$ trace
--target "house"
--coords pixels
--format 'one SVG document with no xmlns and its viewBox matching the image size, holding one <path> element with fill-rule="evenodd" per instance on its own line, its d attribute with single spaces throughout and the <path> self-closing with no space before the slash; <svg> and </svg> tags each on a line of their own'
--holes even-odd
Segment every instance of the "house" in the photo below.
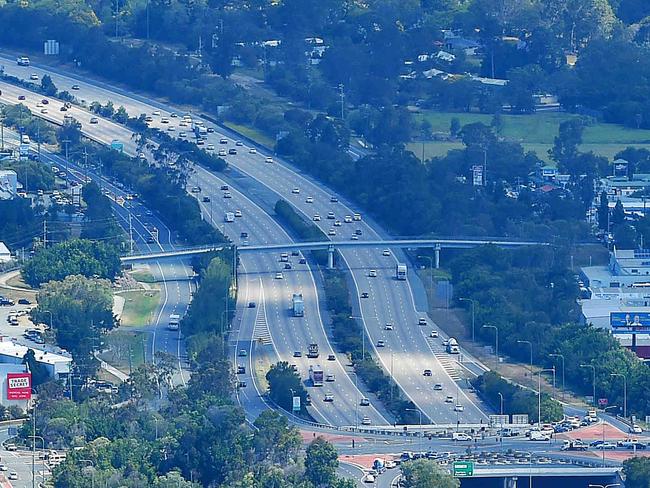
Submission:
<svg viewBox="0 0 650 488">
<path fill-rule="evenodd" d="M 10 252 L 6 245 L 5 246 L 4 242 L 0 242 L 0 263 L 4 263 L 8 262 L 12 260 L 12 257 Z"/>
</svg>

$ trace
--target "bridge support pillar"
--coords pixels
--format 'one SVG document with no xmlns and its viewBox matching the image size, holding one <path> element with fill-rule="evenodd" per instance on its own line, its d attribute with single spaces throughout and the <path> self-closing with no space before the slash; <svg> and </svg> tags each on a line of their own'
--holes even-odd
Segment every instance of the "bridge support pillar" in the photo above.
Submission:
<svg viewBox="0 0 650 488">
<path fill-rule="evenodd" d="M 440 244 L 436 244 L 434 248 L 435 266 L 436 269 L 439 269 L 440 265 L 440 252 L 441 248 Z"/>
<path fill-rule="evenodd" d="M 518 484 L 517 483 L 518 479 L 515 475 L 515 477 L 505 477 L 503 480 L 503 488 L 517 488 Z"/>
<path fill-rule="evenodd" d="M 328 258 L 327 269 L 334 269 L 334 247 L 332 246 L 328 246 Z"/>
</svg>

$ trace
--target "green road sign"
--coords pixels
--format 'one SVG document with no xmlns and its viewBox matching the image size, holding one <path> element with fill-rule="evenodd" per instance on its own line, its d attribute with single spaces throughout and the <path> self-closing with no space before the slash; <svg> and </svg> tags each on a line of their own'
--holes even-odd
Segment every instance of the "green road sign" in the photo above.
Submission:
<svg viewBox="0 0 650 488">
<path fill-rule="evenodd" d="M 455 477 L 469 477 L 473 476 L 474 470 L 474 462 L 454 462 L 453 467 L 453 473 Z"/>
</svg>

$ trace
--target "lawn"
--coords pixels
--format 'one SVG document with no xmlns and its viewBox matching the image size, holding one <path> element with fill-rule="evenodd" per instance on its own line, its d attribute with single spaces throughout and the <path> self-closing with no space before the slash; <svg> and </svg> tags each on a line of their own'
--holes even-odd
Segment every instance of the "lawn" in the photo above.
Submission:
<svg viewBox="0 0 650 488">
<path fill-rule="evenodd" d="M 107 349 L 98 356 L 110 365 L 128 374 L 131 370 L 144 363 L 144 352 L 146 335 L 142 332 L 125 331 L 118 329 L 106 335 L 106 343 Z"/>
<path fill-rule="evenodd" d="M 532 150 L 542 159 L 548 161 L 548 152 L 558 131 L 559 123 L 579 116 L 560 112 L 541 112 L 530 115 L 502 115 L 503 127 L 502 134 L 505 139 L 522 143 L 527 150 Z M 592 151 L 607 158 L 612 159 L 615 154 L 628 146 L 643 147 L 650 149 L 650 130 L 631 129 L 615 124 L 597 123 L 586 128 L 583 137 L 582 151 Z M 431 124 L 433 132 L 448 133 L 452 118 L 458 118 L 462 126 L 469 123 L 480 122 L 489 125 L 492 119 L 491 115 L 484 114 L 440 112 L 429 111 L 416 115 L 417 121 L 428 120 Z M 448 150 L 463 147 L 460 143 L 431 141 L 425 143 L 425 158 L 444 155 Z M 422 154 L 422 143 L 411 143 L 408 147 L 420 158 Z"/>
<path fill-rule="evenodd" d="M 130 276 L 135 280 L 142 283 L 155 283 L 156 281 L 153 275 L 149 271 L 143 270 L 136 271 L 130 272 Z"/>
<path fill-rule="evenodd" d="M 253 128 L 246 126 L 240 125 L 230 122 L 224 122 L 224 125 L 240 133 L 258 143 L 269 148 L 273 148 L 275 145 L 275 141 L 270 137 Z"/>
<path fill-rule="evenodd" d="M 121 327 L 140 327 L 148 325 L 153 322 L 155 312 L 158 307 L 160 299 L 160 294 L 159 290 L 139 290 L 120 293 L 120 295 L 126 299 L 121 319 Z"/>
</svg>

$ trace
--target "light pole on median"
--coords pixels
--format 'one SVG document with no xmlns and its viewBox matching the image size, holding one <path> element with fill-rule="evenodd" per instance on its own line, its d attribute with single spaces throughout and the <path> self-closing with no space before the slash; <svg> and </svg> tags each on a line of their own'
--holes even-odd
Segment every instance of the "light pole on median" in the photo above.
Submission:
<svg viewBox="0 0 650 488">
<path fill-rule="evenodd" d="M 595 366 L 590 364 L 580 364 L 581 369 L 582 368 L 591 368 L 592 370 L 592 384 L 593 394 L 592 401 L 594 408 L 596 405 L 596 397 L 595 392 L 596 388 L 595 383 L 596 385 L 595 374 Z"/>
<path fill-rule="evenodd" d="M 530 372 L 531 378 L 532 380 L 533 372 L 533 349 L 532 342 L 527 340 L 517 340 L 517 343 L 522 344 L 528 344 L 528 345 L 530 349 Z"/>
<path fill-rule="evenodd" d="M 544 369 L 541 369 L 537 372 L 538 376 L 538 427 L 541 427 L 541 374 L 544 372 L 555 372 L 555 368 L 548 368 Z"/>
<path fill-rule="evenodd" d="M 553 354 L 549 354 L 549 357 L 559 358 L 561 359 L 562 369 L 562 401 L 564 401 L 564 397 L 565 393 L 564 394 L 565 386 L 565 364 L 564 355 L 562 354 L 557 354 L 551 353 Z"/>
<path fill-rule="evenodd" d="M 498 363 L 499 359 L 498 350 L 498 327 L 494 325 L 486 324 L 481 327 L 484 328 L 491 328 L 495 330 L 495 372 L 498 368 Z"/>
<path fill-rule="evenodd" d="M 624 394 L 624 416 L 627 420 L 627 390 L 626 386 L 627 380 L 626 375 L 621 373 L 611 373 L 610 376 L 615 377 L 619 377 L 623 378 Z"/>
<path fill-rule="evenodd" d="M 468 298 L 464 298 L 463 297 L 459 298 L 459 301 L 467 301 L 471 302 L 472 318 L 472 342 L 475 342 L 475 306 L 476 300 Z"/>
<path fill-rule="evenodd" d="M 358 429 L 358 412 L 359 400 L 358 379 L 357 375 L 355 371 L 350 371 L 349 374 L 354 375 L 355 381 L 355 394 L 356 398 L 355 409 L 355 428 Z"/>
<path fill-rule="evenodd" d="M 423 451 L 422 446 L 423 441 L 422 422 L 422 411 L 419 409 L 414 409 L 406 408 L 405 411 L 410 411 L 417 412 L 419 415 L 419 423 L 420 431 L 419 429 L 420 445 L 420 452 L 422 452 Z"/>
</svg>

